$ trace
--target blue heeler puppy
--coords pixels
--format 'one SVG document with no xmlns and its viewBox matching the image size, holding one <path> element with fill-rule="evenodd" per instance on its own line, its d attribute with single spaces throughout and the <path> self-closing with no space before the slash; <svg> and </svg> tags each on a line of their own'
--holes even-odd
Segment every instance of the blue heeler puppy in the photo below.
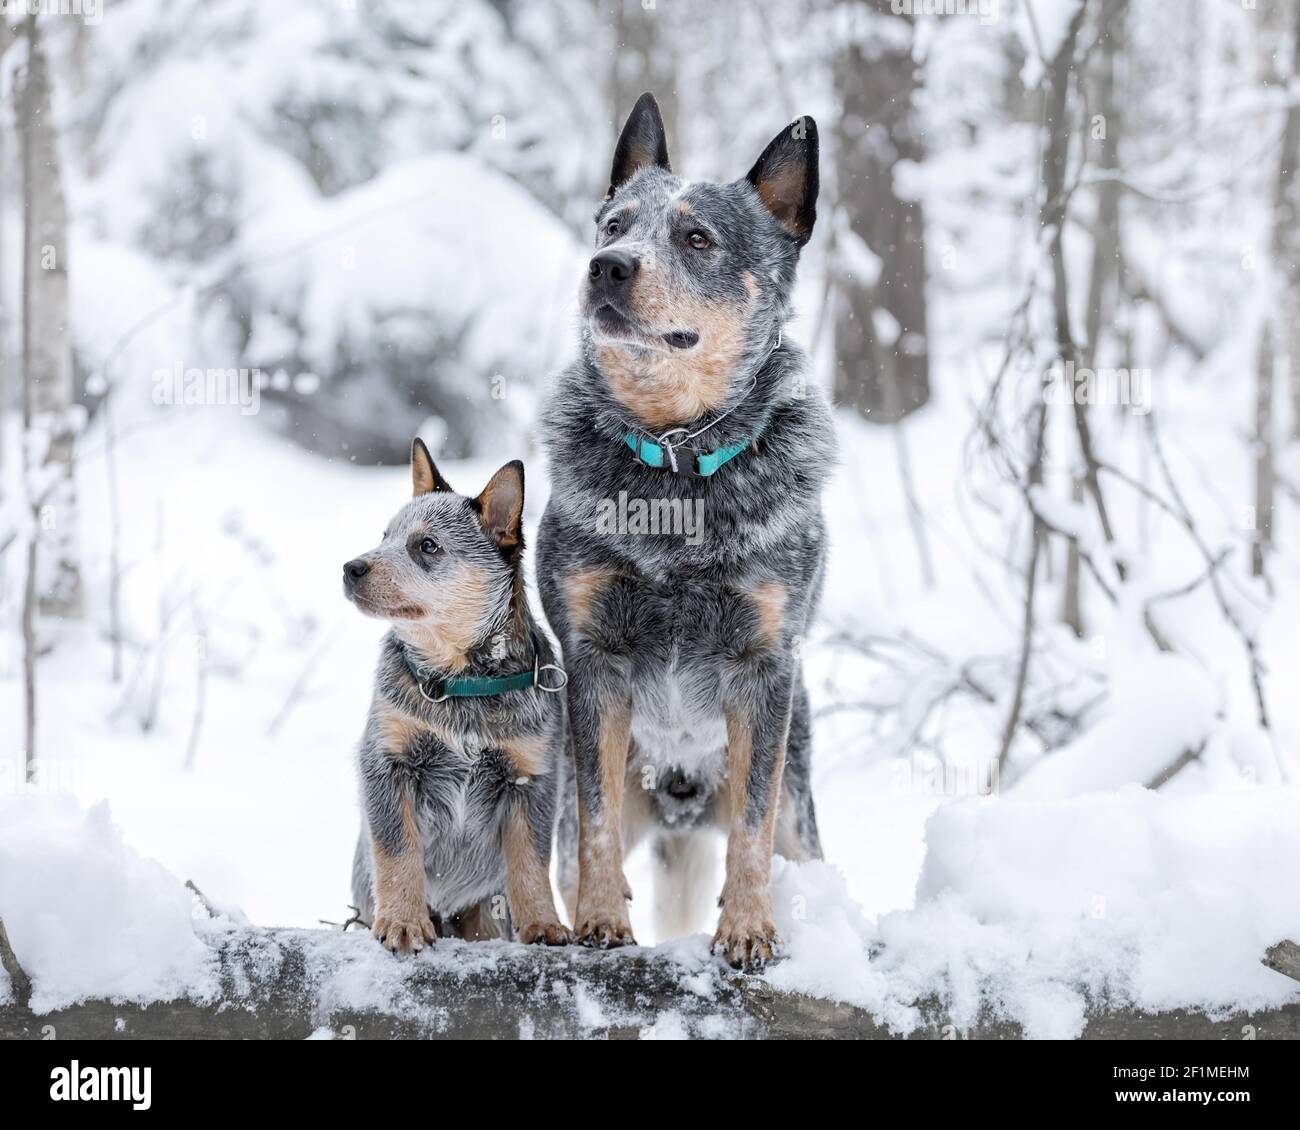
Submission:
<svg viewBox="0 0 1300 1130">
<path fill-rule="evenodd" d="M 804 117 L 777 135 L 746 177 L 723 185 L 673 176 L 658 106 L 648 93 L 636 103 L 616 147 L 609 193 L 596 214 L 596 249 L 581 289 L 582 358 L 561 375 L 544 424 L 554 486 L 539 534 L 539 576 L 547 619 L 559 636 L 567 667 L 570 738 L 577 779 L 576 801 L 560 822 L 561 887 L 581 942 L 604 947 L 632 943 L 622 859 L 636 841 L 652 835 L 668 885 L 701 872 L 699 846 L 718 827 L 727 832 L 726 871 L 714 949 L 736 967 L 756 968 L 775 956 L 779 943 L 772 920 L 770 869 L 773 849 L 790 858 L 820 857 L 810 785 L 810 719 L 799 648 L 822 589 L 826 536 L 819 496 L 835 459 L 832 423 L 824 399 L 805 382 L 806 357 L 783 337 L 800 250 L 812 234 L 818 185 L 818 141 L 813 120 Z M 657 526 L 622 529 L 608 521 L 612 501 L 630 498 L 659 515 Z M 702 532 L 686 538 L 674 518 L 689 511 L 700 515 Z M 660 907 L 680 907 L 680 891 L 655 892 Z"/>
<path fill-rule="evenodd" d="M 353 866 L 354 899 L 375 937 L 393 951 L 420 950 L 441 932 L 471 939 L 512 935 L 522 941 L 564 945 L 573 938 L 556 913 L 548 872 L 565 727 L 563 697 L 552 692 L 564 682 L 549 643 L 532 618 L 525 597 L 522 564 L 523 465 L 516 461 L 500 469 L 477 498 L 458 496 L 439 474 L 423 443 L 416 439 L 412 452 L 413 497 L 391 521 L 378 547 L 344 565 L 344 593 L 364 613 L 393 625 L 382 646 L 371 710 L 359 750 L 364 822 Z"/>
</svg>

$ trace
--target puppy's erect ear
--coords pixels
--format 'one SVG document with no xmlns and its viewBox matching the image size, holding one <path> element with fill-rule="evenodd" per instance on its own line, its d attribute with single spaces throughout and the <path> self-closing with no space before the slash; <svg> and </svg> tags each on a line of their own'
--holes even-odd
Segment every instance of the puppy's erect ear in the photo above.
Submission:
<svg viewBox="0 0 1300 1130">
<path fill-rule="evenodd" d="M 809 241 L 816 217 L 815 206 L 819 188 L 818 153 L 818 134 L 816 125 L 812 117 L 801 117 L 783 130 L 771 141 L 746 178 L 757 190 L 767 208 L 801 247 Z"/>
<path fill-rule="evenodd" d="M 524 468 L 522 462 L 515 460 L 498 470 L 475 501 L 483 528 L 503 550 L 512 550 L 522 545 L 522 515 L 524 499 Z"/>
<path fill-rule="evenodd" d="M 643 167 L 656 166 L 671 172 L 667 148 L 665 129 L 659 108 L 653 95 L 647 91 L 639 97 L 625 123 L 615 150 L 607 199 L 626 181 Z"/>
<path fill-rule="evenodd" d="M 413 487 L 413 496 L 417 497 L 431 492 L 452 492 L 452 488 L 439 473 L 425 444 L 418 437 L 413 440 L 411 455 L 411 464 Z"/>
</svg>

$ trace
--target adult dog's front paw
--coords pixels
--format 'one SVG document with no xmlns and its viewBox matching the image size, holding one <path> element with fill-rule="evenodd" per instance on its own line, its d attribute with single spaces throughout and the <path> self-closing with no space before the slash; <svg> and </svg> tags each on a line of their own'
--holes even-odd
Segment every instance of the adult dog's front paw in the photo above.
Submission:
<svg viewBox="0 0 1300 1130">
<path fill-rule="evenodd" d="M 574 934 L 570 929 L 557 921 L 528 923 L 518 930 L 518 940 L 525 944 L 539 944 L 549 946 L 562 946 L 570 944 L 574 941 Z"/>
<path fill-rule="evenodd" d="M 636 944 L 626 912 L 597 910 L 584 914 L 580 908 L 577 918 L 576 934 L 579 943 L 588 947 L 607 949 Z"/>
<path fill-rule="evenodd" d="M 771 920 L 763 915 L 729 915 L 724 909 L 709 951 L 720 957 L 733 968 L 749 973 L 759 972 L 768 964 L 777 960 L 781 955 L 782 943 Z"/>
<path fill-rule="evenodd" d="M 433 944 L 437 936 L 435 927 L 428 915 L 408 914 L 377 913 L 371 935 L 393 953 L 419 952 L 428 944 Z"/>
</svg>

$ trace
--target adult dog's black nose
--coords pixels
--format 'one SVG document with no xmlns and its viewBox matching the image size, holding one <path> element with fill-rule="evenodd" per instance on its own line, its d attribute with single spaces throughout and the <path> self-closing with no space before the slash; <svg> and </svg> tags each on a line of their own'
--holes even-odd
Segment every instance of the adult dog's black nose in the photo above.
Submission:
<svg viewBox="0 0 1300 1130">
<path fill-rule="evenodd" d="M 666 790 L 674 799 L 683 800 L 694 798 L 700 791 L 699 783 L 688 776 L 681 769 L 675 769 L 665 783 Z"/>
<path fill-rule="evenodd" d="M 589 266 L 589 275 L 593 285 L 601 285 L 611 290 L 620 288 L 637 272 L 639 261 L 626 251 L 615 248 L 607 248 L 598 252 L 591 260 Z"/>
<path fill-rule="evenodd" d="M 364 559 L 359 558 L 347 561 L 343 567 L 345 584 L 354 585 L 359 581 L 369 572 L 370 566 Z"/>
</svg>

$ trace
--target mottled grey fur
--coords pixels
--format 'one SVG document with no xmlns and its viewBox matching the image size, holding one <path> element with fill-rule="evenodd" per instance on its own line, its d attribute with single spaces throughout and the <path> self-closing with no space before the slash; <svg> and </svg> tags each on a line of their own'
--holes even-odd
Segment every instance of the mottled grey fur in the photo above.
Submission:
<svg viewBox="0 0 1300 1130">
<path fill-rule="evenodd" d="M 583 284 L 582 358 L 560 375 L 543 423 L 553 489 L 539 532 L 539 580 L 545 612 L 561 643 L 567 669 L 571 743 L 578 787 L 588 812 L 598 816 L 605 802 L 596 743 L 601 718 L 612 705 L 631 698 L 632 718 L 624 844 L 649 833 L 676 846 L 659 857 L 681 857 L 679 837 L 725 826 L 726 709 L 753 718 L 753 765 L 744 783 L 747 821 L 758 822 L 781 782 L 775 771 L 785 742 L 784 803 L 775 846 L 788 856 L 821 856 L 810 782 L 811 726 L 798 651 L 820 597 L 827 542 L 819 495 L 835 462 L 832 422 L 826 401 L 805 379 L 806 356 L 780 332 L 789 318 L 799 249 L 811 233 L 816 193 L 816 128 L 807 118 L 779 134 L 750 177 L 726 185 L 686 181 L 670 173 L 657 108 L 645 95 L 626 125 L 615 160 L 610 196 L 597 212 L 597 251 L 625 250 L 639 265 L 650 259 L 663 289 L 681 301 L 639 311 L 634 298 L 601 308 L 607 297 L 597 278 Z M 720 421 L 692 445 L 703 452 L 753 438 L 755 446 L 704 480 L 642 466 L 623 441 L 628 430 L 659 434 L 616 395 L 599 355 L 615 341 L 635 361 L 672 349 L 698 328 L 672 315 L 703 303 L 734 304 L 743 319 L 743 352 L 728 374 L 724 403 L 695 417 L 670 421 L 689 430 Z M 601 504 L 620 495 L 643 499 L 703 500 L 704 537 L 695 545 L 672 533 L 632 534 L 601 529 Z M 578 818 L 573 797 L 560 815 L 560 884 L 572 911 L 577 884 Z M 592 567 L 616 575 L 593 602 L 584 627 L 574 624 L 565 579 Z M 768 647 L 751 594 L 772 583 L 789 593 L 776 647 Z M 788 208 L 769 208 L 755 184 L 788 173 L 805 194 Z M 728 957 L 746 965 L 756 948 L 722 939 Z M 618 945 L 629 937 L 589 931 L 580 941 Z M 697 230 L 708 240 L 702 249 L 691 243 Z M 648 798 L 633 792 L 648 782 Z"/>
<path fill-rule="evenodd" d="M 404 847 L 403 793 L 410 799 L 424 862 L 426 903 L 442 933 L 459 933 L 467 911 L 481 910 L 480 922 L 510 936 L 503 830 L 511 809 L 522 811 L 530 827 L 533 848 L 544 868 L 550 858 L 565 732 L 563 696 L 532 688 L 481 698 L 456 697 L 430 702 L 410 670 L 406 655 L 432 676 L 450 675 L 445 656 L 458 638 L 466 643 L 454 675 L 501 676 L 556 662 L 551 643 L 538 628 L 527 607 L 522 580 L 522 541 L 516 524 L 512 542 L 503 548 L 480 499 L 454 494 L 429 461 L 427 473 L 435 485 L 406 504 L 390 523 L 379 546 L 345 566 L 345 594 L 364 612 L 394 625 L 383 643 L 376 673 L 373 706 L 358 752 L 364 819 L 354 861 L 353 896 L 367 923 L 376 919 L 374 851 L 398 855 Z M 505 740 L 532 742 L 545 751 L 539 771 L 524 776 L 502 748 Z M 522 466 L 516 463 L 503 468 L 492 481 L 518 479 L 519 506 L 522 510 Z M 417 440 L 413 460 L 428 459 Z M 557 926 L 548 885 L 545 897 Z M 538 940 L 565 940 L 560 929 L 552 937 Z"/>
</svg>

